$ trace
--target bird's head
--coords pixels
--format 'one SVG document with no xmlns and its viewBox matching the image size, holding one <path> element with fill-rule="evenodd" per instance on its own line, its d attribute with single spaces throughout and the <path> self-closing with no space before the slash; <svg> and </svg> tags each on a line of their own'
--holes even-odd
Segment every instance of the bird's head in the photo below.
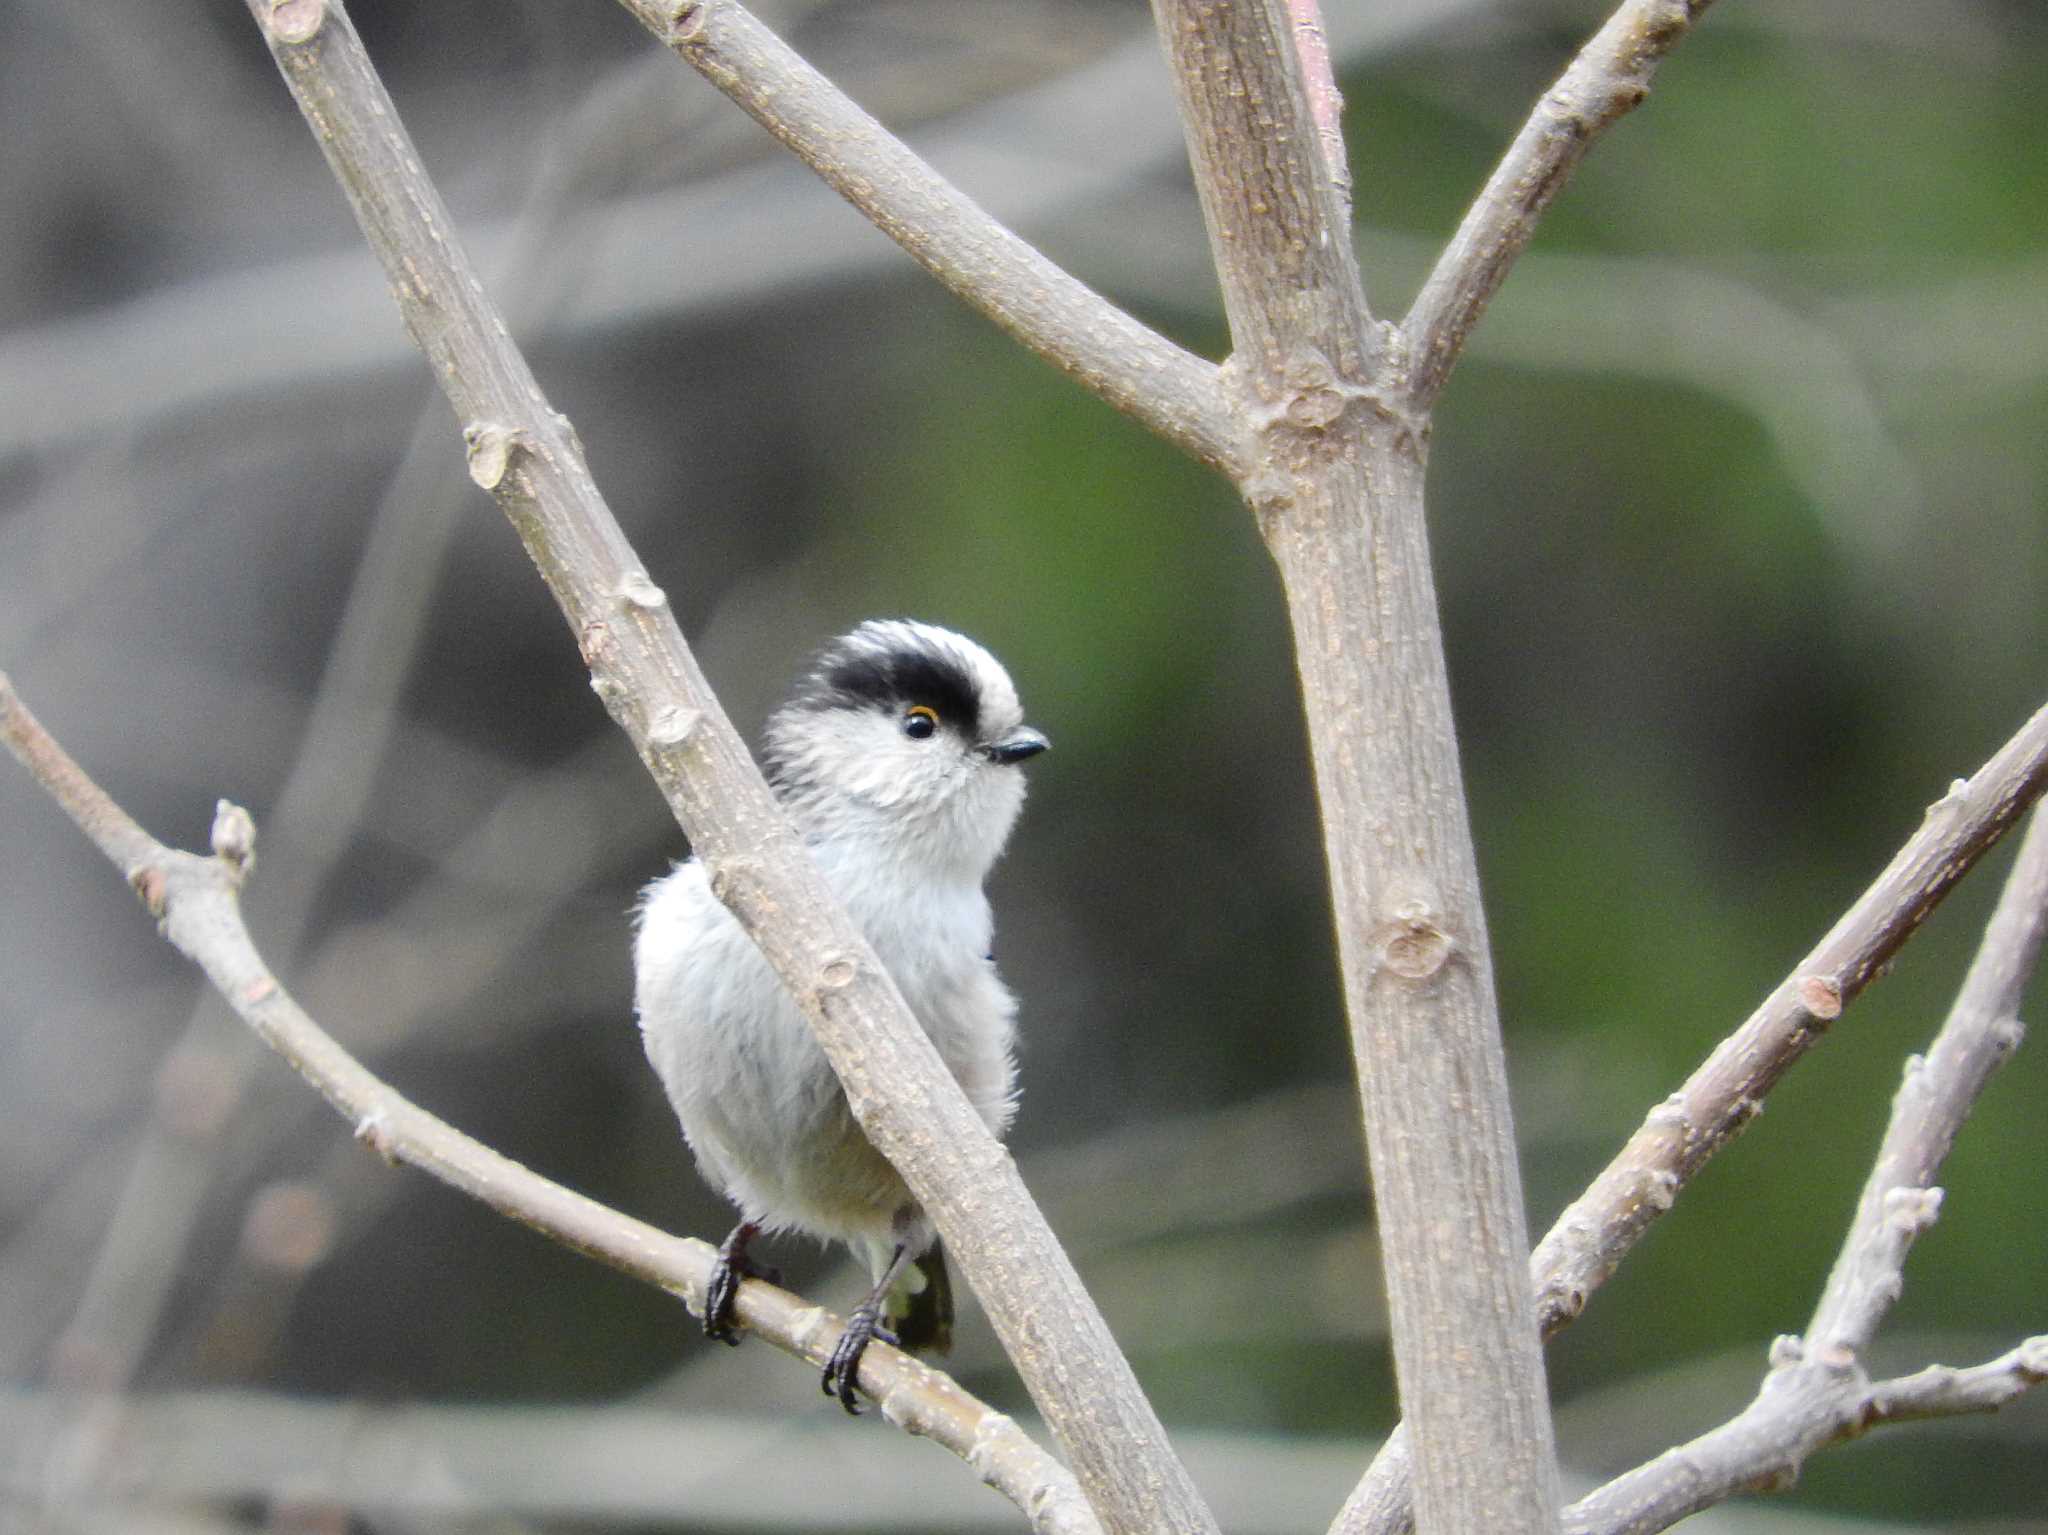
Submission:
<svg viewBox="0 0 2048 1535">
<path fill-rule="evenodd" d="M 812 838 L 874 842 L 923 867 L 980 879 L 997 857 L 1021 809 L 1026 787 L 1018 766 L 1050 744 L 1026 725 L 1014 686 L 1004 668 L 982 646 L 950 630 L 906 620 L 873 620 L 833 642 L 815 659 L 790 700 L 771 717 L 766 732 L 765 766 L 779 794 Z"/>
</svg>

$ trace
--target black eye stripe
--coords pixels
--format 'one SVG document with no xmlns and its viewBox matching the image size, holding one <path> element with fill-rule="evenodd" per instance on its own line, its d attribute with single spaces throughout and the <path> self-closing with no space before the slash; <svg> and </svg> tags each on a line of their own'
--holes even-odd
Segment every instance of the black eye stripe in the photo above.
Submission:
<svg viewBox="0 0 2048 1535">
<path fill-rule="evenodd" d="M 882 651 L 861 647 L 836 647 L 824 654 L 798 702 L 802 708 L 817 709 L 870 706 L 897 712 L 914 704 L 932 709 L 944 723 L 972 737 L 980 725 L 980 699 L 975 680 L 963 661 L 942 650 L 919 645 Z"/>
</svg>

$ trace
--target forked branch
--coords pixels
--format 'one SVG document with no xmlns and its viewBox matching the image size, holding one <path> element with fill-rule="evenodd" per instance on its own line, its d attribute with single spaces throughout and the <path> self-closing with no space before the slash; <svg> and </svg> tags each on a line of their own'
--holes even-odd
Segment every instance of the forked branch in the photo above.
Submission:
<svg viewBox="0 0 2048 1535">
<path fill-rule="evenodd" d="M 2021 1042 L 2018 1005 L 2037 964 L 2048 916 L 2048 822 L 2037 810 L 1956 1002 L 1925 1056 L 1910 1058 L 1884 1139 L 1844 1245 L 1804 1338 L 1780 1338 L 1771 1350 L 1771 1368 L 1754 1402 L 1733 1420 L 1602 1487 L 1568 1512 L 1568 1528 L 1584 1535 L 1648 1535 L 1739 1491 L 1788 1486 L 1811 1453 L 1884 1423 L 1996 1410 L 2048 1378 L 2048 1336 L 2032 1337 L 1996 1360 L 1966 1368 L 1936 1365 L 1900 1379 L 1872 1382 L 1864 1355 L 1884 1315 L 1901 1294 L 1906 1253 L 1939 1215 L 1943 1192 L 1932 1181 L 1982 1090 Z"/>
<path fill-rule="evenodd" d="M 1420 1426 L 1416 1499 L 1429 1528 L 1540 1535 L 1557 1530 L 1560 1500 L 1543 1366 L 1527 1282 L 1527 1236 L 1487 931 L 1455 734 L 1424 516 L 1426 422 L 1401 410 L 1387 388 L 1392 336 L 1370 313 L 1317 109 L 1334 85 L 1307 78 L 1299 46 L 1311 0 L 1154 0 L 1232 334 L 1226 377 L 1253 433 L 1255 468 L 1238 482 L 1282 577 L 1314 764 L 1343 983 L 1373 1185 L 1395 1364 L 1404 1411 Z"/>
<path fill-rule="evenodd" d="M 1959 880 L 2048 790 L 2048 708 L 2043 708 L 1969 780 L 1957 780 L 1869 888 L 1760 1006 L 1644 1123 L 1580 1198 L 1560 1216 L 1530 1259 L 1540 1322 L 1546 1336 L 1569 1325 L 1655 1220 L 1669 1210 L 1689 1180 L 1754 1118 L 1770 1090 L 1871 982 Z M 1406 1528 L 1411 1518 L 1409 1437 L 1404 1427 L 1389 1438 L 1333 1527 L 1333 1535 L 1384 1535 Z M 1825 1316 L 1813 1332 L 1833 1330 Z M 2014 952 L 2003 939 L 1997 952 Z"/>
<path fill-rule="evenodd" d="M 1017 340 L 1114 406 L 1204 462 L 1234 477 L 1244 464 L 1240 428 L 1226 406 L 1216 366 L 1177 347 L 1093 291 L 982 210 L 734 0 L 619 0 L 646 28 L 755 119 L 943 284 Z"/>
<path fill-rule="evenodd" d="M 1804 1355 L 1794 1339 L 1783 1339 L 1772 1349 L 1772 1369 L 1755 1401 L 1737 1417 L 1596 1490 L 1566 1511 L 1567 1535 L 1651 1535 L 1737 1494 L 1788 1488 L 1811 1454 L 1889 1423 L 1996 1410 L 2048 1378 L 2048 1336 L 2036 1336 L 1990 1362 L 1964 1368 L 1936 1366 L 1907 1377 L 1872 1383 L 1858 1371 L 1834 1369 Z"/>
<path fill-rule="evenodd" d="M 1933 1181 L 1980 1094 L 2024 1040 L 2019 1005 L 2038 963 L 2048 925 L 2048 818 L 2035 811 L 1980 947 L 1948 1017 L 1924 1056 L 1910 1057 L 1879 1154 L 1862 1193 L 1854 1220 L 1805 1335 L 1808 1350 L 1842 1364 L 1862 1356 L 1898 1295 L 1908 1249 L 1939 1212 L 1942 1194 Z"/>
<path fill-rule="evenodd" d="M 230 1006 L 352 1124 L 359 1139 L 392 1162 L 409 1164 L 575 1250 L 678 1296 L 700 1314 L 715 1252 L 706 1242 L 675 1237 L 540 1176 L 419 1108 L 364 1067 L 298 1006 L 266 965 L 243 923 L 239 895 L 254 866 L 254 826 L 245 812 L 222 801 L 215 819 L 211 858 L 176 851 L 159 842 L 116 805 L 43 728 L 0 673 L 0 738 L 127 879 L 172 944 L 203 971 Z M 861 1380 L 890 1422 L 942 1444 L 1024 1512 L 1041 1535 L 1100 1535 L 1100 1528 L 1072 1476 L 1008 1418 L 965 1392 L 949 1377 L 879 1344 L 862 1356 Z M 739 1290 L 738 1311 L 749 1330 L 791 1354 L 822 1367 L 843 1329 L 840 1318 L 770 1284 L 750 1281 Z"/>
<path fill-rule="evenodd" d="M 1214 1524 L 1063 1249 L 861 934 L 836 903 L 708 686 L 661 590 L 642 568 L 592 480 L 572 429 L 548 404 L 467 258 L 446 211 L 338 0 L 248 0 L 265 38 L 390 281 L 404 320 L 462 421 L 472 478 L 495 496 L 535 561 L 579 642 L 597 692 L 641 754 L 714 882 L 812 1024 L 868 1137 L 899 1170 L 948 1242 L 1103 1524 L 1117 1534 L 1171 1527 L 1200 1533 Z"/>
<path fill-rule="evenodd" d="M 1669 1208 L 1678 1191 L 1757 1114 L 1764 1097 L 1867 986 L 1953 887 L 2048 789 L 2048 708 L 2041 709 L 1972 778 L 1956 780 L 1877 879 L 1741 1027 L 1720 1044 L 1679 1090 L 1655 1109 L 1613 1162 L 1559 1218 L 1532 1256 L 1540 1320 L 1547 1335 L 1574 1318 L 1651 1223 Z"/>
</svg>

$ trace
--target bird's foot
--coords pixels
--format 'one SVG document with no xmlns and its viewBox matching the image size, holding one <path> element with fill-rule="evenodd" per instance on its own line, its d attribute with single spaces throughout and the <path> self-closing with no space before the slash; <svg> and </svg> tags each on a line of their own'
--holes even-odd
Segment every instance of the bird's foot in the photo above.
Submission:
<svg viewBox="0 0 2048 1535">
<path fill-rule="evenodd" d="M 776 1283 L 779 1273 L 757 1267 L 747 1256 L 748 1245 L 759 1232 L 759 1224 L 742 1221 L 729 1235 L 720 1247 L 707 1289 L 702 1326 L 707 1337 L 735 1346 L 741 1341 L 736 1313 L 736 1300 L 741 1280 L 760 1277 Z"/>
<path fill-rule="evenodd" d="M 897 1344 L 896 1336 L 880 1324 L 881 1303 L 878 1297 L 871 1297 L 852 1312 L 823 1372 L 822 1391 L 826 1396 L 836 1396 L 848 1415 L 859 1415 L 855 1392 L 860 1362 L 870 1342 L 878 1339 L 893 1346 Z"/>
</svg>

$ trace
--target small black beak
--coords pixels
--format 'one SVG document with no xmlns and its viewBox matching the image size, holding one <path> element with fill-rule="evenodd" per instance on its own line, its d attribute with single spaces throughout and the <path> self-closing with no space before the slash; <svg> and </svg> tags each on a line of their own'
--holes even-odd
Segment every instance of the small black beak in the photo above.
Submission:
<svg viewBox="0 0 2048 1535">
<path fill-rule="evenodd" d="M 1024 727 L 1005 740 L 991 744 L 983 749 L 989 761 L 999 765 L 1015 765 L 1048 749 L 1051 743 L 1042 733 Z"/>
</svg>

